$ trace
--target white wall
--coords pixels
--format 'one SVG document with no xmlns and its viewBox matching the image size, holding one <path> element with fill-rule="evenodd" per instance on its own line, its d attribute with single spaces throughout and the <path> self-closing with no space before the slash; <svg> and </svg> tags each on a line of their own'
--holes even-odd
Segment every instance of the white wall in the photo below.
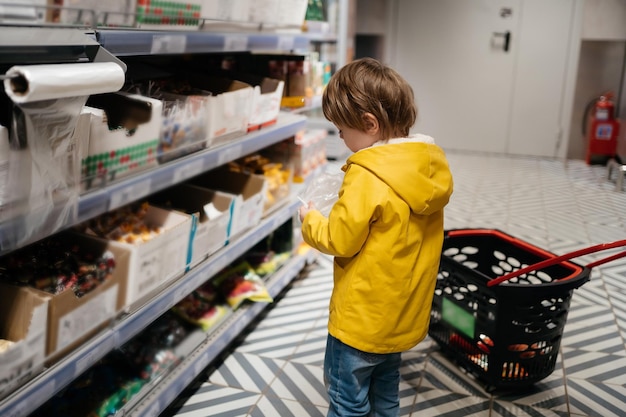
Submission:
<svg viewBox="0 0 626 417">
<path fill-rule="evenodd" d="M 585 0 L 583 16 L 583 23 L 581 36 L 583 40 L 626 40 L 626 0 Z"/>
<path fill-rule="evenodd" d="M 621 92 L 618 104 L 620 115 L 625 121 L 622 129 L 626 137 L 626 76 L 623 71 L 626 47 L 626 0 L 575 0 L 573 22 L 567 64 L 568 69 L 564 81 L 565 89 L 562 105 L 561 119 L 563 124 L 563 140 L 567 143 L 560 147 L 558 156 L 570 159 L 584 159 L 585 147 L 581 134 L 582 115 L 585 104 L 599 92 L 613 90 L 620 95 L 619 86 L 623 84 L 625 92 Z M 398 41 L 393 37 L 394 30 L 388 30 L 388 34 L 385 38 L 387 55 L 385 60 L 392 63 L 394 59 L 392 46 Z M 387 0 L 387 27 L 392 29 L 398 16 L 394 16 L 396 0 Z"/>
</svg>

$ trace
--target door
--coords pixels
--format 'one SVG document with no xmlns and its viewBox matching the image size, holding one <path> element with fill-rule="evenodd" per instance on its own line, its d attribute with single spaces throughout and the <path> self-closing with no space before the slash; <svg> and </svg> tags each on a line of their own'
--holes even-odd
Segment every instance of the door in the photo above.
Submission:
<svg viewBox="0 0 626 417">
<path fill-rule="evenodd" d="M 560 137 L 560 121 L 563 81 L 567 56 L 572 9 L 571 0 L 435 0 L 396 0 L 396 31 L 391 64 L 413 85 L 418 107 L 418 119 L 414 131 L 432 135 L 438 144 L 447 149 L 516 154 L 555 156 Z"/>
</svg>

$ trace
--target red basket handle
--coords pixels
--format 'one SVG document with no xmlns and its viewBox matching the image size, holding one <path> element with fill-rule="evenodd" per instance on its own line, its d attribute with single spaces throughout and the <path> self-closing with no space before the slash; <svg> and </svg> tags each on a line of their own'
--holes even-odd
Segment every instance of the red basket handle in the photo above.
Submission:
<svg viewBox="0 0 626 417">
<path fill-rule="evenodd" d="M 626 246 L 626 240 L 620 240 L 613 242 L 599 244 L 592 246 L 567 253 L 563 255 L 548 259 L 528 266 L 491 280 L 487 282 L 487 286 L 490 287 L 494 286 L 531 271 L 541 269 L 584 255 L 618 247 Z M 626 251 L 623 251 L 608 257 L 597 260 L 586 265 L 587 268 L 591 268 L 626 256 Z"/>
</svg>

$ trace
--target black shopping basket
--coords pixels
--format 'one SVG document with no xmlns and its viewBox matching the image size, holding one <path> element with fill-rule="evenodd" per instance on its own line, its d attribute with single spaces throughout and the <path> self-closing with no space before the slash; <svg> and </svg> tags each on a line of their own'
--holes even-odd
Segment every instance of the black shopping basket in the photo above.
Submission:
<svg viewBox="0 0 626 417">
<path fill-rule="evenodd" d="M 598 245 L 558 256 L 495 229 L 459 229 L 446 231 L 436 288 L 432 306 L 429 334 L 438 344 L 444 354 L 485 384 L 488 391 L 527 387 L 550 375 L 554 369 L 573 291 L 589 280 L 592 267 L 626 256 L 625 251 L 583 266 L 569 260 L 587 254 L 626 245 L 626 240 Z"/>
</svg>

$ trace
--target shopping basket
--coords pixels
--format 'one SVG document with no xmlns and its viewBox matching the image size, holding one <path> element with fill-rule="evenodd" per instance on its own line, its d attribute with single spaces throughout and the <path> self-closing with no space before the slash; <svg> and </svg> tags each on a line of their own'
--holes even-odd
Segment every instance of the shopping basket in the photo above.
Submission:
<svg viewBox="0 0 626 417">
<path fill-rule="evenodd" d="M 573 258 L 607 249 L 626 246 L 626 240 L 597 245 L 559 256 L 532 245 L 496 229 L 458 229 L 446 231 L 436 288 L 432 306 L 429 334 L 439 345 L 443 353 L 484 384 L 487 391 L 515 389 L 530 386 L 551 374 L 554 369 L 573 291 L 589 280 L 592 267 L 626 256 L 625 251 L 583 266 L 570 260 Z"/>
</svg>

